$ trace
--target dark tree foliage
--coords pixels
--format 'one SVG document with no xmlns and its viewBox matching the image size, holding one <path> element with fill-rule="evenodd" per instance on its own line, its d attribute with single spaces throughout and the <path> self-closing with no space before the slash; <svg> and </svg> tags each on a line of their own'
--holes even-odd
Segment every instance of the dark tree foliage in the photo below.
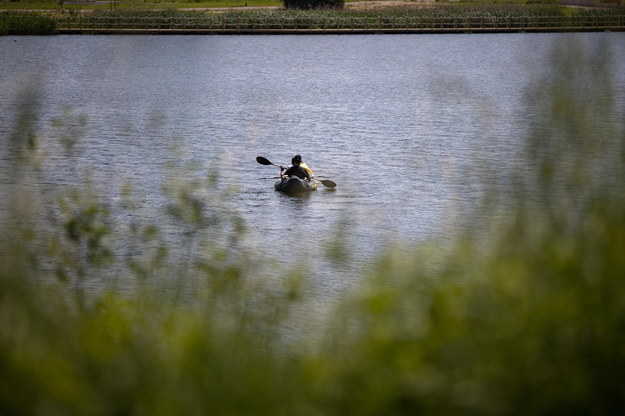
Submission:
<svg viewBox="0 0 625 416">
<path fill-rule="evenodd" d="M 56 23 L 54 19 L 34 13 L 16 12 L 0 12 L 0 36 L 7 35 L 49 35 L 56 34 Z"/>
<path fill-rule="evenodd" d="M 343 0 L 284 0 L 284 7 L 287 9 L 343 9 L 345 1 Z"/>
</svg>

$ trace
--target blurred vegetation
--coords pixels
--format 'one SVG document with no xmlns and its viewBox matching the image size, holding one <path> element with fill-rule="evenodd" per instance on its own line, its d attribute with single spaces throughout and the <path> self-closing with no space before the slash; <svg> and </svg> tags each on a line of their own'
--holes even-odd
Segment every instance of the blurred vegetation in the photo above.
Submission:
<svg viewBox="0 0 625 416">
<path fill-rule="evenodd" d="M 37 94 L 27 93 L 12 137 L 12 187 L 2 191 L 11 201 L 0 238 L 0 415 L 69 415 L 134 414 L 139 415 L 264 414 L 328 415 L 457 414 L 621 414 L 625 408 L 625 284 L 625 127 L 622 98 L 612 84 L 614 76 L 609 49 L 573 42 L 558 45 L 549 72 L 528 91 L 525 113 L 531 126 L 524 157 L 531 163 L 498 175 L 505 188 L 495 189 L 482 210 L 493 214 L 460 237 L 453 249 L 439 247 L 436 241 L 415 248 L 409 256 L 384 252 L 353 295 L 331 312 L 311 308 L 306 298 L 305 275 L 295 272 L 279 278 L 244 248 L 245 226 L 227 205 L 228 191 L 219 191 L 215 175 L 166 185 L 171 202 L 163 218 L 142 220 L 130 187 L 120 190 L 122 203 L 106 200 L 91 186 L 60 187 L 58 196 L 28 185 L 46 161 L 34 156 L 45 140 L 36 131 Z M 78 141 L 69 136 L 61 150 L 70 163 Z M 84 120 L 69 113 L 55 124 L 80 126 Z M 166 226 L 176 230 L 181 241 L 165 240 Z M 179 257 L 173 247 L 186 247 L 185 255 Z M 43 214 L 39 211 L 57 205 L 59 209 Z"/>
</svg>

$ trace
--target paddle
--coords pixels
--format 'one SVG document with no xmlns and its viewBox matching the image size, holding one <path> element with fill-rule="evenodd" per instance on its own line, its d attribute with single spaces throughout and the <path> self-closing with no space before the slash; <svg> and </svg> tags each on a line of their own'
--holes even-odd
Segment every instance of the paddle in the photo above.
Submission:
<svg viewBox="0 0 625 416">
<path fill-rule="evenodd" d="M 281 165 L 277 165 L 273 163 L 267 159 L 263 157 L 258 156 L 256 159 L 256 160 L 259 164 L 266 165 L 273 165 L 278 167 Z"/>
<path fill-rule="evenodd" d="M 330 188 L 334 188 L 338 185 L 336 183 L 330 180 L 320 180 L 315 177 L 313 177 L 315 180 L 321 183 L 326 187 Z M 264 157 L 259 156 L 255 159 L 259 164 L 266 165 L 271 165 L 279 167 L 281 165 L 277 165 L 273 163 Z"/>
<path fill-rule="evenodd" d="M 314 179 L 322 183 L 325 187 L 333 189 L 338 185 L 336 183 L 330 180 L 320 180 L 315 177 Z"/>
</svg>

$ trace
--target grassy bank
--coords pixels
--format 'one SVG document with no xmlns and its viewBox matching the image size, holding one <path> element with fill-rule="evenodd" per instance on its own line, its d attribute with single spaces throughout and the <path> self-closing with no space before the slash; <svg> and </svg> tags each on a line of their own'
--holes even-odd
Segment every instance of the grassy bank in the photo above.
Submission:
<svg viewBox="0 0 625 416">
<path fill-rule="evenodd" d="M 276 9 L 237 9 L 183 10 L 171 9 L 151 10 L 130 8 L 117 10 L 97 9 L 83 14 L 72 8 L 53 12 L 43 12 L 39 15 L 32 13 L 5 12 L 0 14 L 0 34 L 50 34 L 55 32 L 56 27 L 92 30 L 120 29 L 141 30 L 209 30 L 217 28 L 232 30 L 313 29 L 341 28 L 346 29 L 394 29 L 409 28 L 465 30 L 493 30 L 504 28 L 515 30 L 562 28 L 569 30 L 618 30 L 625 29 L 625 8 L 591 9 L 568 9 L 555 5 L 507 3 L 503 4 L 484 3 L 480 4 L 445 4 L 414 7 L 407 5 L 379 8 L 358 7 L 338 11 L 330 10 L 303 11 Z M 144 4 L 140 7 L 150 7 Z"/>
<path fill-rule="evenodd" d="M 58 18 L 59 29 L 73 33 L 144 33 L 160 34 L 183 33 L 209 34 L 322 33 L 455 33 L 469 32 L 588 31 L 625 30 L 625 13 L 619 9 L 582 11 L 574 14 L 564 14 L 560 8 L 552 6 L 506 6 L 484 7 L 448 6 L 414 10 L 399 8 L 380 11 L 373 10 L 317 11 L 270 10 L 223 11 L 219 13 L 180 11 L 97 11 L 88 15 L 70 14 Z"/>
<path fill-rule="evenodd" d="M 239 243 L 245 238 L 244 225 L 228 208 L 212 179 L 180 182 L 171 188 L 171 202 L 161 218 L 144 219 L 124 225 L 115 221 L 133 214 L 133 191 L 120 189 L 120 205 L 101 199 L 96 189 L 74 185 L 51 195 L 31 184 L 46 156 L 71 160 L 77 136 L 43 137 L 36 129 L 37 89 L 24 93 L 18 107 L 23 110 L 11 134 L 10 187 L 2 190 L 7 202 L 0 243 L 0 414 L 129 415 L 280 414 L 296 415 L 533 414 L 619 414 L 625 407 L 622 385 L 625 368 L 625 256 L 625 120 L 607 47 L 590 49 L 579 42 L 557 45 L 552 62 L 545 62 L 545 77 L 530 84 L 523 112 L 528 115 L 529 135 L 522 138 L 528 164 L 498 175 L 505 189 L 492 189 L 483 210 L 494 214 L 458 240 L 453 249 L 444 249 L 435 241 L 410 249 L 407 255 L 381 252 L 369 272 L 336 309 L 328 310 L 307 298 L 305 270 L 278 275 Z M 174 246 L 161 238 L 163 225 L 172 221 L 185 244 Z M 41 140 L 58 140 L 59 154 L 40 154 Z M 176 258 L 176 246 L 197 248 L 193 258 Z M 60 126 L 81 124 L 69 113 L 55 123 Z M 134 255 L 121 255 L 115 245 L 122 244 Z"/>
</svg>

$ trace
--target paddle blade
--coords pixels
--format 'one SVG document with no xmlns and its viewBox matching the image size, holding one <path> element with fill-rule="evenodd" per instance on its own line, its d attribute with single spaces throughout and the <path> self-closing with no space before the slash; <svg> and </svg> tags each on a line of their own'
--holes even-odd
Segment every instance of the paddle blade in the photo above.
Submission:
<svg viewBox="0 0 625 416">
<path fill-rule="evenodd" d="M 267 159 L 263 157 L 258 156 L 256 159 L 256 160 L 259 164 L 266 165 L 272 165 L 272 163 Z"/>
<path fill-rule="evenodd" d="M 336 183 L 330 180 L 320 180 L 321 183 L 326 187 L 330 188 L 334 188 L 338 185 Z"/>
</svg>

